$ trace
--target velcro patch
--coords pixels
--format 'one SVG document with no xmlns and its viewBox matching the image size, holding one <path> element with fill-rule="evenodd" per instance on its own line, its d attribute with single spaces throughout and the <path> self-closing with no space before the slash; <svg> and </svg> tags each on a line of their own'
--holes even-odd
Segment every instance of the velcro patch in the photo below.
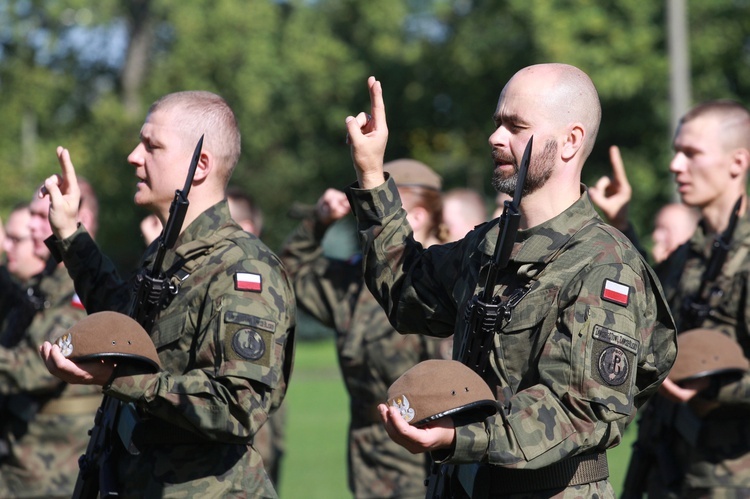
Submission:
<svg viewBox="0 0 750 499">
<path fill-rule="evenodd" d="M 627 306 L 629 302 L 630 286 L 608 279 L 605 279 L 602 290 L 601 298 L 605 300 L 623 306 Z"/>
<path fill-rule="evenodd" d="M 262 278 L 260 274 L 245 272 L 238 272 L 234 274 L 235 290 L 258 292 L 262 292 Z"/>
<path fill-rule="evenodd" d="M 639 345 L 638 341 L 624 334 L 600 325 L 595 325 L 592 336 L 595 340 L 591 358 L 594 376 L 598 381 L 624 393 L 628 393 L 630 388 L 628 383 L 635 367 Z"/>
<path fill-rule="evenodd" d="M 272 333 L 254 328 L 233 324 L 228 324 L 225 333 L 225 353 L 228 360 L 245 360 L 266 367 L 270 367 L 274 344 L 274 338 Z"/>
</svg>

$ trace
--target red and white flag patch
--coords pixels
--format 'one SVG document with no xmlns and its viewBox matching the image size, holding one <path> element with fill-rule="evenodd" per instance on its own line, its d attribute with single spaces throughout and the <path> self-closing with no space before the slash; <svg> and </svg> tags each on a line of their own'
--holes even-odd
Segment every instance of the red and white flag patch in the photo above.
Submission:
<svg viewBox="0 0 750 499">
<path fill-rule="evenodd" d="M 253 273 L 236 273 L 234 277 L 236 290 L 259 292 L 262 290 L 262 280 L 261 275 Z"/>
<path fill-rule="evenodd" d="M 77 293 L 74 293 L 73 298 L 72 296 L 71 304 L 74 308 L 82 310 L 85 310 L 85 307 Z"/>
<path fill-rule="evenodd" d="M 618 304 L 623 306 L 627 306 L 629 302 L 630 287 L 615 281 L 606 278 L 605 280 L 602 292 L 602 298 L 607 301 Z"/>
</svg>

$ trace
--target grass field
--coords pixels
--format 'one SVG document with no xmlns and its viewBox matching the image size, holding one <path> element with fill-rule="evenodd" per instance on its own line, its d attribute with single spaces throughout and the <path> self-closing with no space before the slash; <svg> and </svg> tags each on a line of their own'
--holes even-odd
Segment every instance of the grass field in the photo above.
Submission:
<svg viewBox="0 0 750 499">
<path fill-rule="evenodd" d="M 279 494 L 282 499 L 344 499 L 351 498 L 346 482 L 346 433 L 349 419 L 347 397 L 337 364 L 334 345 L 332 339 L 312 342 L 300 342 L 297 347 L 294 371 L 287 399 L 288 409 L 286 453 L 282 466 Z M 626 469 L 635 428 L 631 426 L 622 445 L 608 452 L 611 482 L 618 493 L 621 488 Z"/>
</svg>

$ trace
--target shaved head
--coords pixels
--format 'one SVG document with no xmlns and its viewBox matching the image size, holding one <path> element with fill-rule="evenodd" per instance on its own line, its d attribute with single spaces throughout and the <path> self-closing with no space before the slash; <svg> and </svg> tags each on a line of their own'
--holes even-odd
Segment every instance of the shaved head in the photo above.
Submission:
<svg viewBox="0 0 750 499">
<path fill-rule="evenodd" d="M 698 118 L 711 118 L 718 126 L 719 137 L 726 151 L 739 148 L 750 149 L 750 111 L 744 106 L 738 102 L 730 100 L 715 100 L 702 103 L 691 109 L 680 121 L 679 126 Z"/>
<path fill-rule="evenodd" d="M 549 63 L 530 66 L 522 69 L 515 74 L 506 87 L 510 86 L 513 81 L 541 97 L 549 120 L 562 127 L 575 123 L 580 123 L 585 131 L 584 143 L 581 150 L 583 161 L 587 158 L 593 148 L 601 120 L 601 107 L 597 91 L 591 79 L 581 70 L 571 65 L 555 63 Z"/>
</svg>

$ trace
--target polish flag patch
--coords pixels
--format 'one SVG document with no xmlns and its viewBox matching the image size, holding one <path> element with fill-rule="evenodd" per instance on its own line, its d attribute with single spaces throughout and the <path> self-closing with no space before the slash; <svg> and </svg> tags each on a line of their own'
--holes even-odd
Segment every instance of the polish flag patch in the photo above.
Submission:
<svg viewBox="0 0 750 499">
<path fill-rule="evenodd" d="M 81 310 L 85 310 L 85 307 L 77 293 L 74 293 L 74 294 L 71 301 L 71 305 L 75 308 Z"/>
<path fill-rule="evenodd" d="M 236 273 L 234 277 L 236 290 L 259 292 L 262 290 L 262 282 L 261 275 L 253 273 Z"/>
<path fill-rule="evenodd" d="M 630 287 L 615 281 L 606 278 L 605 280 L 602 292 L 602 299 L 623 306 L 627 306 L 629 302 Z"/>
</svg>

